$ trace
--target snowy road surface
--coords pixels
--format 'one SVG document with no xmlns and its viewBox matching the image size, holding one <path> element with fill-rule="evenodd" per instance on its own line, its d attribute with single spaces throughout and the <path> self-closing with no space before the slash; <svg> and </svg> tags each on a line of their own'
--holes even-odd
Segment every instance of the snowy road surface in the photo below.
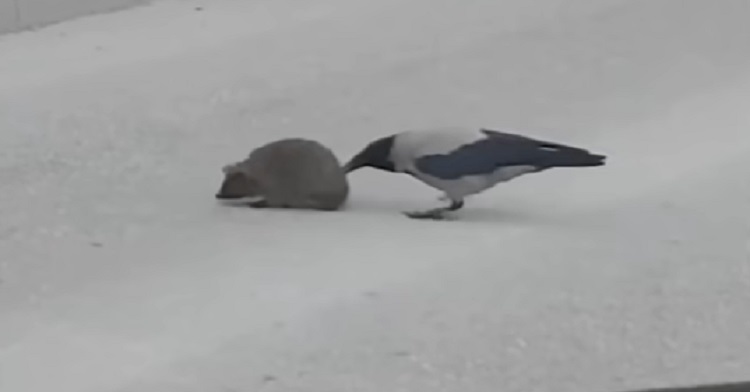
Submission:
<svg viewBox="0 0 750 392">
<path fill-rule="evenodd" d="M 84 19 L 0 39 L 0 392 L 210 392 L 281 391 L 330 392 L 562 392 L 609 391 L 750 379 L 750 30 L 748 1 L 478 0 L 191 0 L 166 2 L 121 13 Z M 406 128 L 449 124 L 506 127 L 609 154 L 606 168 L 555 171 L 519 179 L 471 199 L 458 222 L 409 221 L 399 211 L 434 206 L 438 193 L 408 178 L 364 170 L 351 177 L 353 192 L 348 210 L 334 213 L 258 211 L 217 206 L 213 199 L 224 165 L 266 141 L 293 135 L 319 139 L 345 159 L 372 138 Z"/>
</svg>

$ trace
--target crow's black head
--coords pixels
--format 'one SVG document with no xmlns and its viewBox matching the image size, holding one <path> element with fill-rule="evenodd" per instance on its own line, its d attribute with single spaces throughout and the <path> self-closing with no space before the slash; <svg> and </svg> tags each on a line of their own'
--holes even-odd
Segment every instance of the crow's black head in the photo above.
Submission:
<svg viewBox="0 0 750 392">
<path fill-rule="evenodd" d="M 344 167 L 345 172 L 348 173 L 364 167 L 369 167 L 391 172 L 395 172 L 395 166 L 391 156 L 392 149 L 394 144 L 395 136 L 388 136 L 374 141 L 369 144 L 349 161 Z"/>
</svg>

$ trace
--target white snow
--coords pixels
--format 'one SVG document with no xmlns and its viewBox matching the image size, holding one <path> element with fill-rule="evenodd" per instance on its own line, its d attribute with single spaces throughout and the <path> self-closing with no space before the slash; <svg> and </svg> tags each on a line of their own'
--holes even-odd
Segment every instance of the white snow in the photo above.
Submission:
<svg viewBox="0 0 750 392">
<path fill-rule="evenodd" d="M 182 0 L 68 22 L 39 31 L 0 36 L 0 392 L 227 392 L 252 391 L 375 392 L 618 391 L 636 388 L 747 379 L 750 362 L 750 30 L 750 1 L 467 0 Z M 609 154 L 608 167 L 559 170 L 517 179 L 469 200 L 457 222 L 413 221 L 399 211 L 436 206 L 438 193 L 407 177 L 364 170 L 351 176 L 352 196 L 348 210 L 334 213 L 253 210 L 218 206 L 213 199 L 223 166 L 261 143 L 286 136 L 307 136 L 327 144 L 345 159 L 375 137 L 402 129 L 455 124 L 514 129 Z"/>
</svg>

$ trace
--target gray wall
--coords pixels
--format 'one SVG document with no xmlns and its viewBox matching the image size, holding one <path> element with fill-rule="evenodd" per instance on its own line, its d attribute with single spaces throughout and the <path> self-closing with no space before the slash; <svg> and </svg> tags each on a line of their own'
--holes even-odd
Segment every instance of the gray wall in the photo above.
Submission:
<svg viewBox="0 0 750 392">
<path fill-rule="evenodd" d="M 12 32 L 45 25 L 85 15 L 116 10 L 151 2 L 151 0 L 0 0 L 0 33 Z"/>
</svg>

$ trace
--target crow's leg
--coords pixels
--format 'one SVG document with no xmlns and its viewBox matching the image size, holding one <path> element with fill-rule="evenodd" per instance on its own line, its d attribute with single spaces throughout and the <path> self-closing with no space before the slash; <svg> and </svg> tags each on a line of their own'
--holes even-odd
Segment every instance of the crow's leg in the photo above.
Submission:
<svg viewBox="0 0 750 392">
<path fill-rule="evenodd" d="M 446 213 L 458 210 L 464 206 L 464 200 L 454 200 L 444 197 L 440 199 L 447 199 L 451 201 L 450 205 L 446 207 L 441 207 L 428 210 L 420 211 L 405 212 L 404 214 L 409 217 L 415 219 L 423 219 L 442 220 L 446 218 Z"/>
</svg>

